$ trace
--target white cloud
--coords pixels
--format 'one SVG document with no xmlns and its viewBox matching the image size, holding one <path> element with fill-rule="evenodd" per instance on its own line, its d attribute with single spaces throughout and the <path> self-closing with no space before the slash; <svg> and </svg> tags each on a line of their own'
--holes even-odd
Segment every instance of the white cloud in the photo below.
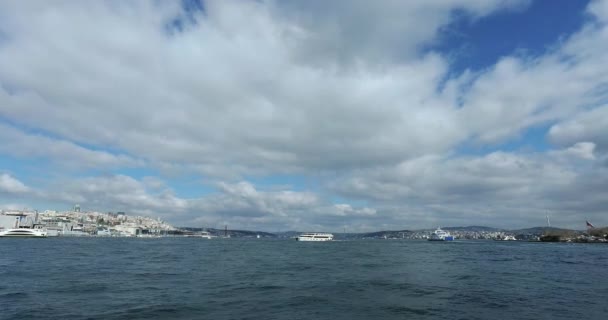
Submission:
<svg viewBox="0 0 608 320">
<path fill-rule="evenodd" d="M 29 134 L 12 127 L 6 125 L 0 124 L 0 151 L 4 154 L 31 159 L 41 159 L 53 161 L 60 167 L 69 168 L 102 168 L 133 167 L 143 166 L 144 162 L 122 154 L 116 155 L 105 151 L 91 150 L 71 142 L 59 139 L 55 139 L 39 134 Z"/>
<path fill-rule="evenodd" d="M 3 192 L 11 194 L 26 193 L 31 189 L 20 181 L 8 174 L 4 173 L 0 175 L 0 192 Z"/>
<path fill-rule="evenodd" d="M 571 147 L 546 153 L 520 153 L 496 152 L 483 156 L 467 156 L 451 157 L 429 156 L 407 161 L 392 167 L 384 167 L 373 170 L 362 170 L 353 175 L 347 175 L 330 183 L 327 187 L 348 199 L 364 199 L 373 204 L 378 212 L 393 212 L 392 216 L 386 219 L 402 220 L 419 227 L 432 222 L 446 225 L 441 220 L 457 224 L 474 223 L 501 226 L 520 227 L 533 223 L 542 224 L 538 218 L 549 212 L 565 225 L 578 228 L 584 216 L 601 220 L 605 212 L 608 168 L 603 167 L 593 155 L 593 143 L 579 143 Z"/>
<path fill-rule="evenodd" d="M 595 159 L 594 151 L 595 149 L 595 144 L 591 142 L 579 142 L 574 145 L 566 150 L 566 153 L 580 158 L 590 160 Z"/>
<path fill-rule="evenodd" d="M 416 59 L 421 51 L 421 47 L 434 41 L 439 29 L 450 22 L 454 17 L 454 11 L 459 10 L 472 20 L 502 9 L 519 9 L 526 6 L 530 1 L 503 1 L 499 0 L 465 1 L 458 0 L 436 1 L 376 1 L 372 2 L 363 0 L 347 1 L 314 1 L 277 1 L 278 17 L 293 23 L 298 27 L 288 35 L 296 39 L 294 44 L 296 60 L 328 67 L 339 65 L 347 66 L 353 63 L 380 64 Z"/>
<path fill-rule="evenodd" d="M 579 117 L 586 112 L 595 113 L 603 113 L 603 111 L 592 111 L 600 106 L 608 99 L 608 82 L 605 76 L 608 72 L 608 24 L 589 22 L 579 31 L 556 44 L 544 54 L 537 56 L 521 55 L 504 57 L 493 66 L 476 74 L 465 73 L 459 77 L 450 80 L 446 86 L 448 95 L 457 95 L 461 101 L 460 121 L 467 123 L 471 134 L 480 144 L 493 144 L 506 141 L 519 135 L 527 129 L 553 122 L 559 122 Z M 600 119 L 594 129 L 600 131 L 601 123 Z M 570 144 L 585 140 L 580 138 L 566 143 Z"/>
<path fill-rule="evenodd" d="M 333 203 L 318 194 L 307 191 L 294 191 L 287 187 L 273 190 L 261 190 L 249 182 L 219 183 L 215 192 L 188 199 L 179 197 L 161 179 L 146 177 L 138 180 L 122 175 L 102 176 L 64 180 L 32 190 L 24 186 L 9 175 L 2 175 L 3 189 L 7 185 L 18 186 L 11 189 L 28 190 L 36 199 L 69 205 L 79 202 L 85 210 L 117 211 L 158 216 L 180 226 L 222 227 L 225 223 L 234 228 L 241 228 L 274 231 L 281 230 L 315 230 L 338 231 L 345 227 L 351 231 L 367 231 L 380 228 L 389 229 L 421 228 L 438 225 L 472 223 L 512 227 L 520 227 L 539 222 L 546 212 L 551 212 L 556 223 L 576 227 L 578 221 L 584 217 L 600 221 L 607 203 L 605 192 L 608 188 L 608 167 L 598 166 L 600 160 L 593 157 L 593 143 L 578 143 L 571 147 L 546 153 L 518 153 L 496 152 L 483 156 L 467 156 L 455 157 L 427 156 L 406 161 L 396 166 L 365 169 L 335 177 L 323 194 L 340 194 L 345 200 L 340 203 Z M 367 201 L 367 206 L 353 206 L 350 201 Z"/>
<path fill-rule="evenodd" d="M 236 168 L 244 173 L 311 172 L 395 162 L 427 152 L 444 152 L 467 136 L 452 106 L 436 96 L 435 87 L 448 68 L 444 60 L 436 54 L 418 55 L 419 46 L 433 40 L 439 27 L 450 21 L 451 11 L 458 8 L 478 17 L 520 2 L 482 1 L 452 1 L 428 5 L 424 2 L 391 3 L 349 2 L 313 3 L 206 2 L 205 15 L 196 14 L 197 24 L 185 24 L 183 32 L 166 32 L 171 20 L 180 14 L 174 6 L 155 6 L 148 3 L 102 3 L 68 2 L 32 9 L 33 4 L 6 3 L 0 27 L 8 36 L 0 50 L 1 115 L 21 125 L 38 129 L 79 144 L 114 148 L 149 160 L 154 164 L 170 163 L 185 167 L 202 168 L 203 173 L 224 175 Z M 336 43 L 340 55 L 353 53 L 352 62 L 345 67 L 318 67 L 298 55 L 314 50 L 331 64 L 338 60 L 324 46 Z M 385 65 L 373 63 L 378 55 L 393 50 L 411 54 Z M 398 38 L 402 40 L 397 49 L 389 46 Z M 394 23 L 384 24 L 387 14 L 393 17 Z M 312 16 L 324 23 L 309 23 Z M 294 34 L 294 30 L 305 33 L 304 38 Z M 414 20 L 397 18 L 410 15 Z"/>
<path fill-rule="evenodd" d="M 604 23 L 608 22 L 608 1 L 602 0 L 594 0 L 589 4 L 588 11 L 589 13 L 599 20 Z"/>
<path fill-rule="evenodd" d="M 572 144 L 579 141 L 590 141 L 597 145 L 601 152 L 608 152 L 608 106 L 603 106 L 591 110 L 582 112 L 573 117 L 557 123 L 551 127 L 548 135 L 552 142 L 559 145 L 565 145 Z"/>
<path fill-rule="evenodd" d="M 275 228 L 289 229 L 316 228 L 339 228 L 349 223 L 344 218 L 360 218 L 373 217 L 376 212 L 370 208 L 360 208 L 345 204 L 335 205 L 311 192 L 290 190 L 286 189 L 270 191 L 257 190 L 251 183 L 243 181 L 236 183 L 220 183 L 216 192 L 189 199 L 177 197 L 172 190 L 167 188 L 159 190 L 159 185 L 164 185 L 163 181 L 157 181 L 150 187 L 150 179 L 146 178 L 140 181 L 124 175 L 105 176 L 66 180 L 37 191 L 40 199 L 68 204 L 80 203 L 84 210 L 117 211 L 125 211 L 132 214 L 157 215 L 177 225 L 184 226 L 198 225 L 209 227 L 220 227 L 226 224 L 242 228 L 246 227 L 267 230 Z"/>
<path fill-rule="evenodd" d="M 62 182 L 60 186 L 55 186 L 56 190 L 61 190 L 63 196 L 70 200 L 80 200 L 73 202 L 84 203 L 91 207 L 100 209 L 109 208 L 114 208 L 118 211 L 127 210 L 137 213 L 156 212 L 180 212 L 187 208 L 187 200 L 176 197 L 171 190 L 165 189 L 152 193 L 146 188 L 146 184 L 142 182 L 125 175 L 113 175 L 109 176 L 93 177 Z M 55 192 L 51 191 L 48 195 L 49 199 L 55 197 Z"/>
<path fill-rule="evenodd" d="M 0 2 L 0 116 L 6 124 L 0 124 L 0 153 L 22 158 L 50 159 L 55 167 L 104 170 L 128 167 L 152 166 L 168 177 L 186 173 L 219 181 L 217 192 L 191 199 L 181 198 L 162 178 L 148 177 L 140 180 L 124 175 L 78 178 L 62 177 L 40 190 L 37 197 L 55 201 L 86 203 L 95 208 L 160 214 L 175 221 L 197 223 L 320 229 L 348 225 L 361 229 L 414 222 L 429 223 L 502 219 L 516 225 L 549 207 L 566 215 L 580 209 L 599 215 L 602 194 L 591 187 L 601 187 L 605 169 L 600 165 L 607 147 L 608 28 L 606 24 L 606 2 L 593 1 L 587 11 L 594 17 L 579 30 L 536 57 L 521 54 L 504 57 L 488 69 L 451 75 L 449 61 L 438 53 L 423 51 L 455 17 L 455 9 L 474 20 L 501 10 L 523 8 L 527 1 L 350 1 L 206 2 L 205 13 L 185 13 L 176 2 Z M 314 192 L 289 190 L 265 191 L 248 182 L 233 183 L 249 176 L 263 177 L 274 174 L 309 175 L 330 186 L 328 190 L 367 204 L 360 207 L 347 203 L 335 204 Z M 549 140 L 562 149 L 539 153 L 497 151 L 483 156 L 456 155 L 457 146 L 471 142 L 490 147 L 517 137 L 527 130 L 550 124 Z M 181 16 L 181 29 L 171 23 Z M 194 24 L 184 16 L 193 15 Z"/>
</svg>

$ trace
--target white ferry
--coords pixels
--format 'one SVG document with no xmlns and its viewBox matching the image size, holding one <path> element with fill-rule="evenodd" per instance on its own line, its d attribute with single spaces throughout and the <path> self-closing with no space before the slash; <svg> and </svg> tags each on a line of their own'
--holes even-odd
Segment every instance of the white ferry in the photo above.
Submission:
<svg viewBox="0 0 608 320">
<path fill-rule="evenodd" d="M 452 241 L 455 239 L 454 238 L 450 233 L 439 228 L 436 228 L 438 229 L 434 231 L 428 239 L 430 241 Z"/>
<path fill-rule="evenodd" d="M 196 236 L 207 239 L 211 239 L 215 237 L 211 235 L 211 233 L 206 231 L 202 231 L 201 233 Z"/>
<path fill-rule="evenodd" d="M 329 241 L 333 240 L 333 234 L 327 233 L 304 233 L 296 237 L 297 242 L 298 241 Z"/>
<path fill-rule="evenodd" d="M 517 239 L 512 235 L 506 235 L 503 237 L 499 237 L 496 239 L 494 240 L 501 241 L 516 241 Z"/>
<path fill-rule="evenodd" d="M 15 228 L 11 229 L 7 229 L 2 231 L 0 231 L 0 237 L 47 237 L 47 232 L 45 231 L 47 230 L 35 228 L 37 229 L 29 228 Z"/>
<path fill-rule="evenodd" d="M 211 239 L 216 237 L 210 234 L 212 233 L 205 231 L 201 231 L 201 232 L 194 234 L 187 235 L 184 237 L 193 237 L 198 238 Z"/>
</svg>

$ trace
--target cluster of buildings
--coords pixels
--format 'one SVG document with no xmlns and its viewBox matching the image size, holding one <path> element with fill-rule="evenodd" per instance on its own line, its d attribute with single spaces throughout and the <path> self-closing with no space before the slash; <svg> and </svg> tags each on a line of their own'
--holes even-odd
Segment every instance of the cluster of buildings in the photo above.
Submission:
<svg viewBox="0 0 608 320">
<path fill-rule="evenodd" d="M 451 230 L 450 233 L 457 239 L 486 239 L 501 240 L 506 238 L 509 236 L 516 236 L 512 232 L 500 231 L 473 230 Z M 521 238 L 521 234 L 517 236 Z"/>
<path fill-rule="evenodd" d="M 46 229 L 48 236 L 122 236 L 126 237 L 137 236 L 157 236 L 170 234 L 176 232 L 177 229 L 161 220 L 148 217 L 127 215 L 123 212 L 81 212 L 80 205 L 75 205 L 73 210 L 61 212 L 52 210 L 45 210 L 44 212 L 32 211 L 1 210 L 0 215 L 0 231 L 15 228 L 35 228 Z"/>
</svg>

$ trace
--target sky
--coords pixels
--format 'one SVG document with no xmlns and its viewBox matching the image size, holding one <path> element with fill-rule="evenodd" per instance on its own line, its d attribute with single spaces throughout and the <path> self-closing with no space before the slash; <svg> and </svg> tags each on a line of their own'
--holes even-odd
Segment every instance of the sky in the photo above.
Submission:
<svg viewBox="0 0 608 320">
<path fill-rule="evenodd" d="M 548 214 L 554 226 L 583 229 L 587 220 L 596 225 L 608 225 L 608 1 L 524 0 L 290 1 L 35 1 L 0 1 L 0 209 L 68 210 L 78 203 L 84 211 L 118 211 L 161 218 L 176 226 L 287 231 L 351 231 L 394 230 L 473 225 L 514 228 L 545 225 Z"/>
</svg>

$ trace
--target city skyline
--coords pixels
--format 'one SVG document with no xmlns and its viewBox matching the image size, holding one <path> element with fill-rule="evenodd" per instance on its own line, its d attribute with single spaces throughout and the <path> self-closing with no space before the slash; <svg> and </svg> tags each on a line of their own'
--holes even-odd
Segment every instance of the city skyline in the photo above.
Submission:
<svg viewBox="0 0 608 320">
<path fill-rule="evenodd" d="M 249 230 L 349 230 L 356 232 L 475 225 L 512 229 L 544 225 L 548 214 L 554 226 L 582 230 L 585 220 L 608 226 L 608 1 L 402 1 L 191 1 L 77 2 L 0 2 L 0 209 L 66 210 L 79 203 L 83 210 L 110 211 L 157 217 L 175 226 L 229 226 Z"/>
</svg>

